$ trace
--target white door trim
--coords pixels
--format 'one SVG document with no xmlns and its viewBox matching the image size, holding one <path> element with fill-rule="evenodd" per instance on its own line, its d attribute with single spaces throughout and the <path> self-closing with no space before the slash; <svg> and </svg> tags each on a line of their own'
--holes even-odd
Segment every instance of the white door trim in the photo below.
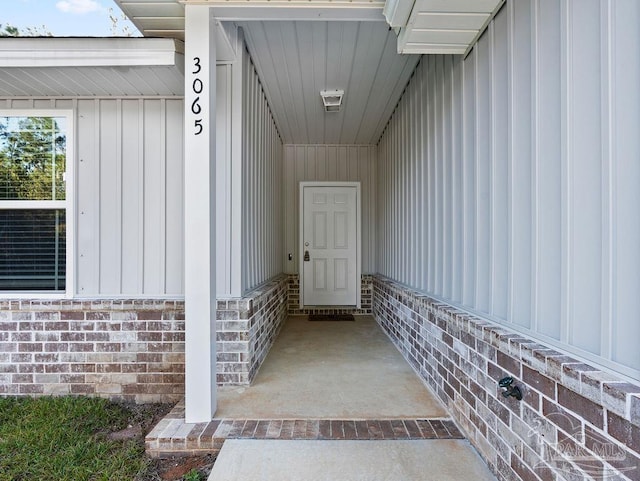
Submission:
<svg viewBox="0 0 640 481">
<path fill-rule="evenodd" d="M 304 309 L 304 276 L 303 274 L 304 262 L 303 258 L 305 249 L 303 236 L 304 222 L 304 187 L 356 187 L 356 279 L 357 283 L 356 294 L 356 308 L 361 309 L 361 288 L 362 268 L 361 259 L 362 255 L 361 234 L 361 182 L 339 182 L 317 181 L 307 181 L 305 182 L 299 182 L 299 224 L 298 231 L 299 249 L 298 253 L 299 281 L 299 289 L 300 309 Z M 324 308 L 330 308 L 330 306 L 321 306 Z"/>
</svg>

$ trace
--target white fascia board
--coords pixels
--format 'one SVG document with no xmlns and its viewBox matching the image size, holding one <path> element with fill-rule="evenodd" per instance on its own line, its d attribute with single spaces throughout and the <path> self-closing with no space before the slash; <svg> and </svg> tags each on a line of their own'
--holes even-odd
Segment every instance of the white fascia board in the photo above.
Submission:
<svg viewBox="0 0 640 481">
<path fill-rule="evenodd" d="M 392 27 L 403 27 L 406 25 L 414 5 L 414 0 L 387 0 L 384 5 L 383 14 L 388 24 Z"/>
<path fill-rule="evenodd" d="M 43 37 L 41 38 L 6 38 L 0 39 L 0 67 L 105 67 L 160 66 L 173 66 L 177 64 L 184 51 L 183 42 L 173 39 L 145 38 L 65 38 Z"/>
</svg>

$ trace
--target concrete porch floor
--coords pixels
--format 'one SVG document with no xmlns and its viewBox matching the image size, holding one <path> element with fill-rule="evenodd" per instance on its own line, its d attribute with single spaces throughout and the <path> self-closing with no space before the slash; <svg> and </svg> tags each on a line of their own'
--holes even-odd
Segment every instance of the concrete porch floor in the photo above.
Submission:
<svg viewBox="0 0 640 481">
<path fill-rule="evenodd" d="M 348 419 L 449 418 L 448 413 L 442 405 L 427 389 L 371 316 L 355 316 L 355 321 L 308 321 L 306 316 L 290 316 L 255 379 L 250 387 L 229 386 L 219 388 L 217 417 L 228 419 L 291 419 Z"/>
<path fill-rule="evenodd" d="M 169 415 L 159 423 L 147 437 L 147 451 L 156 456 L 219 450 L 227 439 L 235 440 L 220 455 L 222 460 L 231 455 L 231 463 L 221 462 L 216 479 L 250 479 L 239 477 L 225 477 L 223 465 L 235 466 L 234 455 L 247 459 L 253 457 L 244 449 L 261 451 L 257 442 L 277 441 L 275 454 L 282 451 L 284 459 L 290 459 L 289 449 L 301 452 L 314 446 L 327 454 L 323 465 L 329 466 L 342 448 L 353 451 L 355 467 L 358 459 L 371 459 L 362 465 L 372 464 L 376 456 L 383 458 L 373 445 L 362 441 L 402 441 L 406 443 L 379 448 L 393 457 L 396 449 L 420 450 L 419 446 L 446 450 L 444 446 L 432 443 L 422 444 L 425 440 L 447 440 L 451 445 L 468 451 L 474 470 L 487 470 L 478 479 L 492 479 L 486 468 L 463 437 L 441 403 L 432 395 L 371 316 L 356 316 L 356 321 L 308 321 L 306 316 L 293 316 L 288 319 L 252 385 L 219 388 L 217 417 L 209 423 L 184 424 L 184 403 L 179 403 Z M 276 462 L 270 458 L 266 465 Z M 337 445 L 329 441 L 342 441 Z"/>
</svg>

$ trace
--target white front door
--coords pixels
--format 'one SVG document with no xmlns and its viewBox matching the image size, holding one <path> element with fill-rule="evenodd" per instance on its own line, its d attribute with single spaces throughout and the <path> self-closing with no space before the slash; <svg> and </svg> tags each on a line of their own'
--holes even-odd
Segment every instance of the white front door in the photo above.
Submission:
<svg viewBox="0 0 640 481">
<path fill-rule="evenodd" d="M 360 306 L 360 246 L 359 183 L 343 183 L 323 184 L 302 182 L 301 187 L 301 243 L 300 252 L 301 306 Z"/>
</svg>

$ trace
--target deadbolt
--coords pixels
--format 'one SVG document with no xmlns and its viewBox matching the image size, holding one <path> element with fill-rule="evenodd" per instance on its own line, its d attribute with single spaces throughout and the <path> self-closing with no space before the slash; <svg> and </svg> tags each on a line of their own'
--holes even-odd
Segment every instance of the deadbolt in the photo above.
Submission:
<svg viewBox="0 0 640 481">
<path fill-rule="evenodd" d="M 308 250 L 306 250 L 304 254 L 304 260 L 305 262 L 310 261 L 310 255 Z"/>
</svg>

